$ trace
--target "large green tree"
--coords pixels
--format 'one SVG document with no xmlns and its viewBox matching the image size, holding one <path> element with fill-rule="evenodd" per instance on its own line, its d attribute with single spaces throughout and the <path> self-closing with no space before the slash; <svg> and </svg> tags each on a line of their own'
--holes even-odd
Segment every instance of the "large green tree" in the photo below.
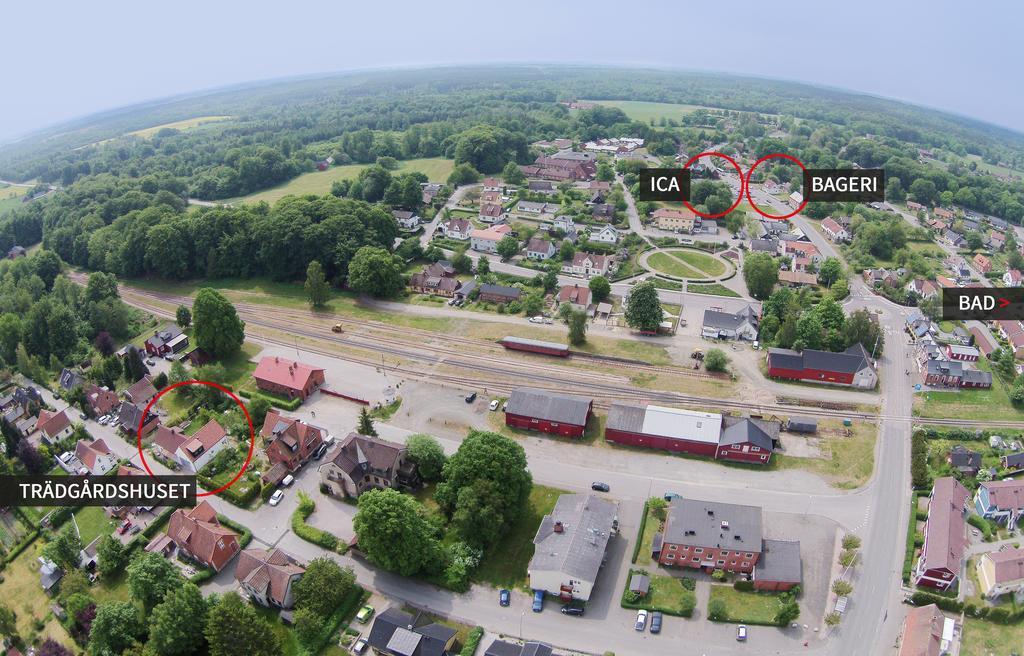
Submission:
<svg viewBox="0 0 1024 656">
<path fill-rule="evenodd" d="M 143 552 L 135 556 L 126 569 L 128 585 L 134 599 L 142 602 L 144 610 L 148 612 L 155 606 L 162 601 L 169 592 L 178 588 L 182 585 L 183 579 L 178 569 L 169 561 L 160 554 L 152 552 Z"/>
<path fill-rule="evenodd" d="M 45 557 L 62 568 L 77 568 L 80 558 L 80 553 L 83 547 L 79 534 L 72 522 L 68 522 L 63 527 L 43 548 L 42 552 Z"/>
<path fill-rule="evenodd" d="M 227 592 L 209 610 L 206 625 L 205 634 L 209 647 L 209 656 L 279 656 L 282 652 L 280 641 L 268 621 L 261 616 L 235 592 Z"/>
<path fill-rule="evenodd" d="M 309 562 L 301 579 L 294 585 L 295 604 L 297 608 L 310 610 L 324 618 L 330 617 L 350 592 L 355 584 L 355 574 L 351 568 L 343 568 L 330 558 L 320 557 Z"/>
<path fill-rule="evenodd" d="M 198 587 L 189 581 L 167 593 L 162 602 L 156 605 L 147 619 L 150 627 L 148 644 L 161 656 L 185 656 L 199 652 L 205 641 L 203 634 L 196 628 L 206 626 L 207 604 Z"/>
<path fill-rule="evenodd" d="M 652 281 L 645 281 L 637 284 L 631 290 L 626 304 L 625 317 L 627 324 L 634 329 L 645 331 L 656 331 L 663 320 L 663 311 L 657 289 Z"/>
<path fill-rule="evenodd" d="M 111 656 L 122 652 L 144 634 L 144 626 L 141 620 L 138 607 L 129 601 L 111 601 L 97 606 L 95 617 L 92 621 L 89 635 L 88 650 L 92 656 Z"/>
<path fill-rule="evenodd" d="M 416 464 L 420 476 L 424 481 L 431 482 L 438 480 L 441 475 L 443 466 L 447 459 L 443 449 L 436 439 L 429 435 L 421 434 L 415 434 L 408 438 L 406 444 L 408 459 Z"/>
<path fill-rule="evenodd" d="M 109 578 L 114 576 L 124 568 L 127 560 L 127 553 L 124 544 L 118 540 L 113 538 L 111 534 L 105 534 L 101 538 L 97 548 L 98 566 L 100 571 L 104 576 Z"/>
<path fill-rule="evenodd" d="M 356 292 L 382 298 L 395 296 L 403 287 L 402 272 L 403 264 L 400 259 L 385 249 L 371 246 L 364 246 L 357 251 L 349 266 L 348 279 L 349 287 Z"/>
<path fill-rule="evenodd" d="M 598 303 L 607 299 L 611 291 L 611 285 L 607 278 L 603 276 L 596 276 L 590 280 L 588 285 L 593 297 L 594 302 Z"/>
<path fill-rule="evenodd" d="M 304 287 L 307 298 L 311 306 L 315 308 L 320 308 L 324 306 L 329 298 L 330 290 L 330 286 L 325 277 L 323 268 L 319 262 L 314 260 L 309 265 L 307 269 L 305 285 Z"/>
<path fill-rule="evenodd" d="M 425 509 L 412 497 L 391 489 L 365 491 L 359 498 L 357 511 L 353 523 L 360 550 L 364 552 L 370 561 L 385 569 L 407 576 L 435 570 L 441 565 L 441 550 L 435 534 L 435 529 L 427 518 Z"/>
<path fill-rule="evenodd" d="M 743 267 L 744 278 L 749 292 L 756 299 L 763 300 L 768 298 L 778 280 L 779 266 L 776 260 L 766 253 L 751 253 L 744 258 Z"/>
<path fill-rule="evenodd" d="M 585 310 L 573 310 L 569 315 L 567 319 L 568 333 L 568 340 L 570 345 L 576 346 L 580 346 L 586 343 L 586 332 L 588 319 Z"/>
<path fill-rule="evenodd" d="M 203 288 L 197 293 L 193 305 L 194 337 L 197 345 L 214 357 L 221 358 L 231 356 L 241 348 L 245 335 L 244 331 L 245 323 L 239 318 L 233 305 L 215 289 Z"/>
</svg>

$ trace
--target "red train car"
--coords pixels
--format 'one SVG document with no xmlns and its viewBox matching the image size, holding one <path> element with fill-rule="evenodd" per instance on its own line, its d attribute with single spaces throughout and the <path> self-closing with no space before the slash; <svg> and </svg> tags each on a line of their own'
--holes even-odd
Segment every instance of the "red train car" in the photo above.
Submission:
<svg viewBox="0 0 1024 656">
<path fill-rule="evenodd" d="M 506 349 L 523 351 L 561 357 L 567 357 L 570 353 L 568 346 L 556 343 L 529 339 L 512 336 L 506 336 L 500 342 Z"/>
</svg>

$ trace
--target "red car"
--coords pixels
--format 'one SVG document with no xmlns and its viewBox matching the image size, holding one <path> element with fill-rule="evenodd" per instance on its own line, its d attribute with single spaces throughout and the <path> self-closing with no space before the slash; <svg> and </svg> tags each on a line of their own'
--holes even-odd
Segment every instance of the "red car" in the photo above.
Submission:
<svg viewBox="0 0 1024 656">
<path fill-rule="evenodd" d="M 131 528 L 132 524 L 130 520 L 126 520 L 119 528 L 118 531 L 119 534 L 123 535 Z"/>
</svg>

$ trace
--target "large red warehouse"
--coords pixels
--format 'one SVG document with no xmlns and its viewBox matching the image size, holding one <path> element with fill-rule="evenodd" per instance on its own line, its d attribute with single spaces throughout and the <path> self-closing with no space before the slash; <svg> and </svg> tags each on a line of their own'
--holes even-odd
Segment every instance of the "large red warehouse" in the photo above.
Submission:
<svg viewBox="0 0 1024 656">
<path fill-rule="evenodd" d="M 505 411 L 506 425 L 510 427 L 573 437 L 579 437 L 583 435 L 586 425 L 592 411 L 592 400 L 527 388 L 514 390 L 508 401 Z"/>
<path fill-rule="evenodd" d="M 722 416 L 716 413 L 699 412 L 651 405 L 645 407 L 615 403 L 610 406 L 605 434 L 606 440 L 610 442 L 701 455 L 717 459 L 763 464 L 769 464 L 779 430 L 778 424 L 751 418 Z"/>
<path fill-rule="evenodd" d="M 767 364 L 769 377 L 849 386 L 866 389 L 873 389 L 877 383 L 877 374 L 872 365 L 870 357 L 863 345 L 856 343 L 843 352 L 832 352 L 807 349 L 799 351 L 789 349 L 773 348 L 768 349 Z"/>
</svg>

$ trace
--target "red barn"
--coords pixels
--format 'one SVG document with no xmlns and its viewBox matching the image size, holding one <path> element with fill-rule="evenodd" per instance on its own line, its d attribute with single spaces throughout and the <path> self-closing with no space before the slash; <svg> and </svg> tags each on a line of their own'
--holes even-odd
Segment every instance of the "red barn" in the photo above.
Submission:
<svg viewBox="0 0 1024 656">
<path fill-rule="evenodd" d="M 526 388 L 522 388 L 513 391 L 507 403 L 505 414 L 506 425 L 510 427 L 572 437 L 581 437 L 592 412 L 593 400 Z"/>
<path fill-rule="evenodd" d="M 954 585 L 960 576 L 961 565 L 968 542 L 965 518 L 965 509 L 971 496 L 967 489 L 953 477 L 943 477 L 935 481 L 931 495 L 927 520 L 924 530 L 924 543 L 914 571 L 914 581 L 916 585 L 945 590 Z"/>
<path fill-rule="evenodd" d="M 717 459 L 762 464 L 769 464 L 779 432 L 778 423 L 743 417 L 724 417 L 720 414 L 694 411 L 650 405 L 645 407 L 615 403 L 610 407 L 604 437 L 610 442 L 699 455 Z"/>
<path fill-rule="evenodd" d="M 849 386 L 866 389 L 873 389 L 877 384 L 878 378 L 866 349 L 858 342 L 843 352 L 838 353 L 808 349 L 799 352 L 791 349 L 769 348 L 767 357 L 768 375 L 775 378 Z"/>
<path fill-rule="evenodd" d="M 500 342 L 506 349 L 513 350 L 517 350 L 554 356 L 565 357 L 569 355 L 569 348 L 565 345 L 561 344 L 511 336 L 506 336 Z"/>
<path fill-rule="evenodd" d="M 304 400 L 325 382 L 325 369 L 274 356 L 263 357 L 253 374 L 259 389 L 289 398 L 300 398 Z"/>
</svg>

